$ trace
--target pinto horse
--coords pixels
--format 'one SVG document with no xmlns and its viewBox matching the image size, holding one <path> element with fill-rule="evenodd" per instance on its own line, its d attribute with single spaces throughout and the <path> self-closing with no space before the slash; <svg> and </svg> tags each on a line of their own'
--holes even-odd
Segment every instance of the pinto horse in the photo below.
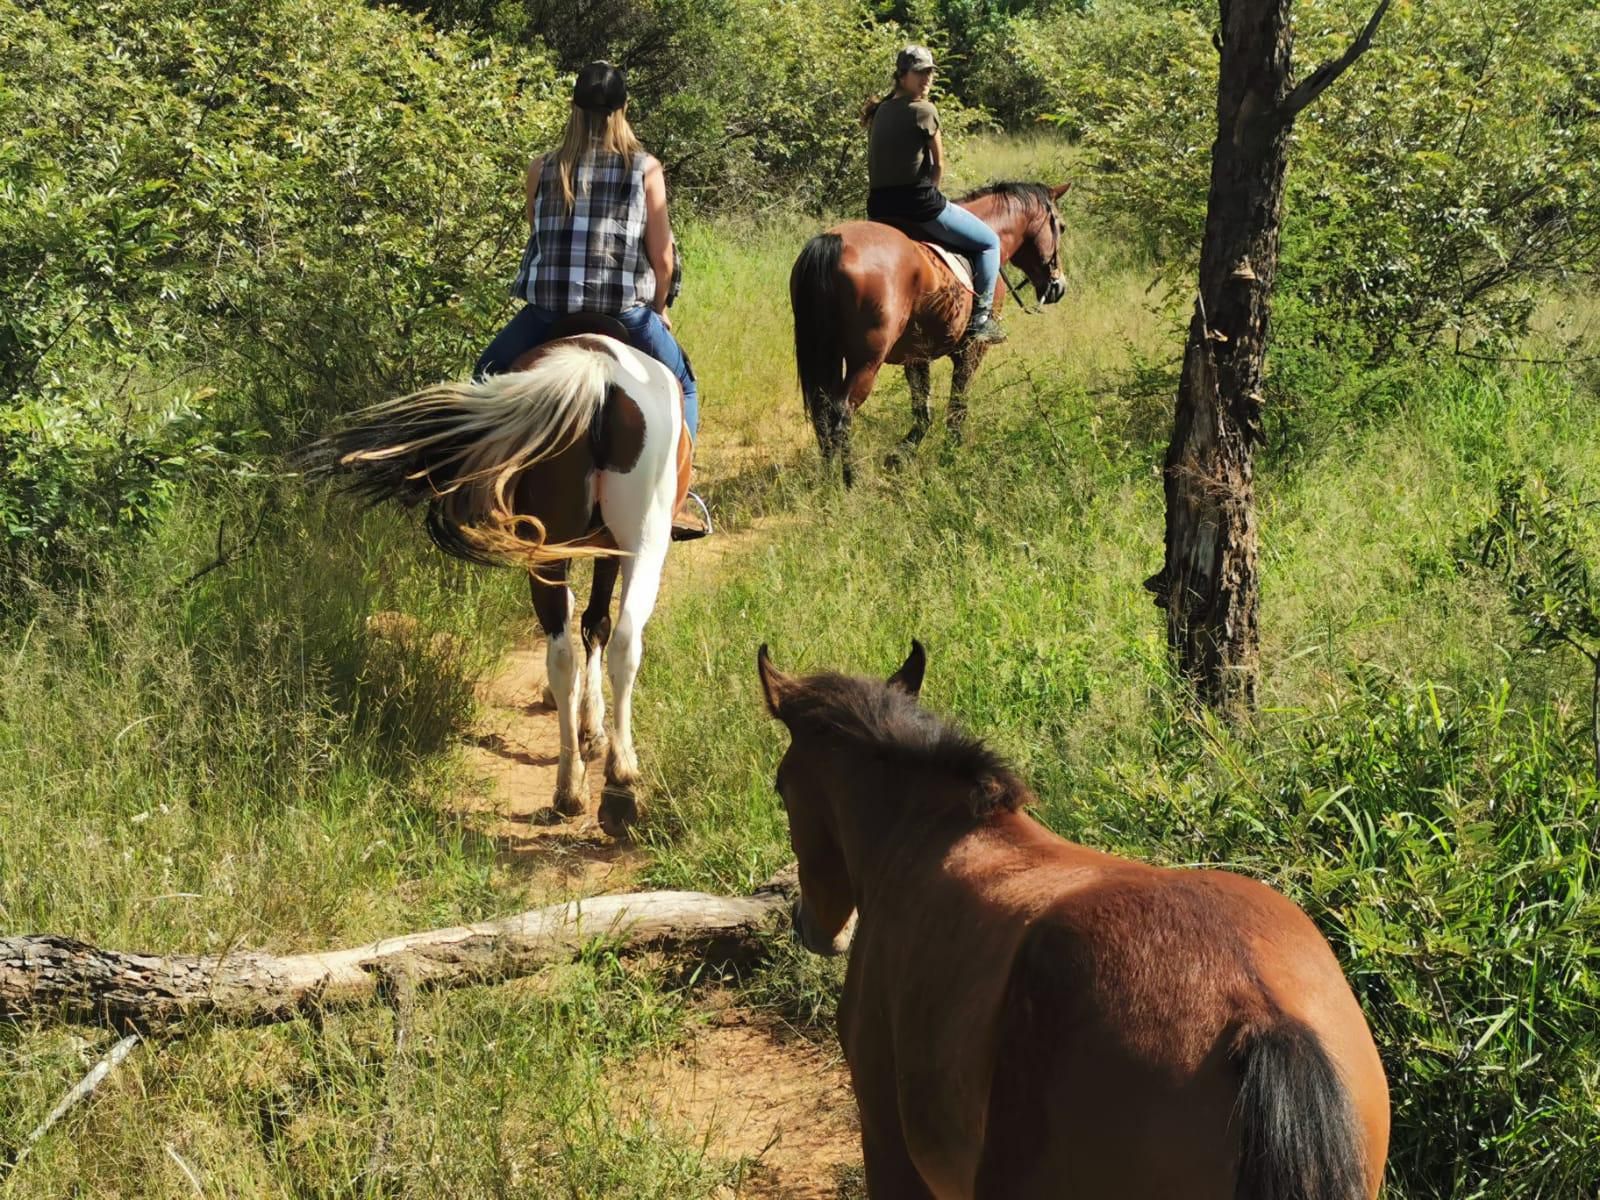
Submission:
<svg viewBox="0 0 1600 1200">
<path fill-rule="evenodd" d="M 849 428 L 852 415 L 867 400 L 884 363 L 903 364 L 912 395 L 913 426 L 890 458 L 890 466 L 914 453 L 930 428 L 930 363 L 949 356 L 955 365 L 946 423 L 950 438 L 959 441 L 966 414 L 966 390 L 989 346 L 962 341 L 975 297 L 942 260 L 895 225 L 853 220 L 811 238 L 791 271 L 790 294 L 794 317 L 796 359 L 803 401 L 826 463 L 840 456 L 846 486 L 854 480 Z M 1000 237 L 1002 262 L 1016 262 L 1045 304 L 1058 302 L 1066 292 L 1060 265 L 1061 220 L 1055 203 L 1070 184 L 999 183 L 975 191 L 956 201 L 986 222 Z M 998 313 L 1006 292 L 1003 279 L 996 284 L 995 307 Z"/>
<path fill-rule="evenodd" d="M 311 449 L 323 472 L 348 475 L 350 489 L 373 500 L 428 504 L 426 528 L 439 549 L 468 561 L 519 565 L 530 572 L 533 605 L 547 638 L 547 676 L 559 714 L 560 756 L 552 810 L 559 816 L 577 815 L 586 804 L 585 759 L 606 751 L 606 782 L 599 818 L 605 832 L 619 837 L 638 816 L 632 789 L 639 775 L 631 722 L 632 689 L 642 655 L 642 632 L 656 602 L 675 511 L 689 485 L 690 442 L 684 427 L 682 386 L 668 368 L 613 336 L 585 333 L 548 342 L 519 357 L 510 372 L 464 383 L 446 383 L 366 409 Z M 593 586 L 580 626 L 586 662 L 579 664 L 569 632 L 574 597 L 567 584 L 569 563 L 580 556 L 594 558 Z M 606 737 L 601 656 L 605 653 L 614 699 L 613 726 Z M 610 616 L 610 598 L 620 572 L 621 601 L 614 631 Z"/>
<path fill-rule="evenodd" d="M 857 918 L 839 1012 L 839 1029 L 859 1106 L 868 1193 L 879 1200 L 1055 1200 L 1371 1200 L 1378 1194 L 1387 1152 L 1389 1109 L 1386 1079 L 1365 1019 L 1326 940 L 1298 907 L 1260 882 L 1223 871 L 1158 868 L 1069 843 L 1021 812 L 1033 796 L 994 752 L 917 704 L 926 656 L 916 644 L 888 683 L 829 674 L 793 679 L 774 668 L 763 645 L 757 663 L 767 705 L 792 737 L 775 777 L 800 868 L 795 927 L 807 948 L 829 954 L 854 910 Z"/>
</svg>

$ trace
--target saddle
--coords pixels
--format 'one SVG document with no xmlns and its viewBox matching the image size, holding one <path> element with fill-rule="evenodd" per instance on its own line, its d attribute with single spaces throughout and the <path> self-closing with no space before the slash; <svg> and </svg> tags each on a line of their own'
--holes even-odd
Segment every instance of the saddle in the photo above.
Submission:
<svg viewBox="0 0 1600 1200">
<path fill-rule="evenodd" d="M 974 293 L 972 260 L 968 257 L 940 244 L 916 237 L 915 241 L 923 252 L 934 257 L 950 270 L 960 285 L 968 291 Z"/>
<path fill-rule="evenodd" d="M 973 287 L 973 262 L 970 257 L 937 242 L 928 239 L 920 229 L 914 229 L 893 221 L 881 222 L 899 230 L 914 242 L 923 253 L 949 269 L 959 284 L 970 293 L 976 294 Z"/>
<path fill-rule="evenodd" d="M 631 344 L 626 327 L 616 318 L 606 314 L 580 311 L 562 315 L 551 328 L 548 338 L 552 340 L 584 334 L 593 334 L 611 337 L 625 344 Z"/>
</svg>

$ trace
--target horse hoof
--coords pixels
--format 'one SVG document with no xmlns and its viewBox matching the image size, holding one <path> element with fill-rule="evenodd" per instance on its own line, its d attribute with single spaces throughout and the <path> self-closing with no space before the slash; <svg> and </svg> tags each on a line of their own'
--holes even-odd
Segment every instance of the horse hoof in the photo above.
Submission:
<svg viewBox="0 0 1600 1200">
<path fill-rule="evenodd" d="M 887 471 L 898 471 L 907 461 L 906 455 L 901 451 L 897 449 L 886 454 L 882 464 Z"/>
<path fill-rule="evenodd" d="M 638 822 L 639 816 L 637 801 L 630 792 L 620 788 L 607 787 L 603 792 L 598 817 L 601 828 L 607 835 L 620 840 L 629 836 L 630 829 Z"/>
<path fill-rule="evenodd" d="M 567 818 L 558 810 L 552 806 L 540 809 L 530 815 L 528 819 L 531 825 L 542 827 L 549 827 L 563 824 Z"/>
<path fill-rule="evenodd" d="M 553 811 L 563 817 L 570 817 L 582 814 L 585 807 L 585 799 L 581 791 L 575 788 L 569 791 L 563 791 L 558 789 L 553 800 Z"/>
</svg>

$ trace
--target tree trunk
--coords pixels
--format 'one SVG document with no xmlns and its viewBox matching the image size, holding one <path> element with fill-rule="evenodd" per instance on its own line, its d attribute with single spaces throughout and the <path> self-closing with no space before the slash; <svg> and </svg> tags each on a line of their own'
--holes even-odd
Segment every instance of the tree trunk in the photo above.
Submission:
<svg viewBox="0 0 1600 1200">
<path fill-rule="evenodd" d="M 281 957 L 249 951 L 213 956 L 151 956 L 100 949 L 71 939 L 47 935 L 0 938 L 0 1019 L 52 1018 L 143 1029 L 167 1027 L 195 1017 L 244 1024 L 276 1023 L 316 1011 L 363 1005 L 381 997 L 386 981 L 401 978 L 418 987 L 454 987 L 526 975 L 553 961 L 571 958 L 598 939 L 628 951 L 654 950 L 687 955 L 722 965 L 759 957 L 775 914 L 785 909 L 798 887 L 791 872 L 780 874 L 750 897 L 726 897 L 690 892 L 653 892 L 604 896 L 531 911 L 501 920 L 405 935 L 346 950 Z"/>
<path fill-rule="evenodd" d="M 1389 0 L 1383 0 L 1363 33 L 1344 56 L 1320 68 L 1297 87 L 1290 87 L 1292 40 L 1289 0 L 1222 0 L 1217 124 L 1196 307 L 1190 324 L 1165 471 L 1166 521 L 1164 567 L 1146 583 L 1167 615 L 1168 645 L 1203 702 L 1232 713 L 1254 708 L 1259 664 L 1257 531 L 1254 507 L 1253 450 L 1261 435 L 1261 386 L 1278 249 L 1288 134 L 1295 116 L 1364 52 Z"/>
</svg>

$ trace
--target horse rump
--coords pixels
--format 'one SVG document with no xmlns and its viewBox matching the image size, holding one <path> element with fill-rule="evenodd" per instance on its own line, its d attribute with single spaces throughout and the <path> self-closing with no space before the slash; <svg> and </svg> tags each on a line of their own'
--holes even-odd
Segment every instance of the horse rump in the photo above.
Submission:
<svg viewBox="0 0 1600 1200">
<path fill-rule="evenodd" d="M 841 396 L 844 378 L 844 356 L 839 317 L 840 304 L 839 287 L 843 240 L 838 233 L 822 233 L 807 241 L 791 272 L 790 293 L 794 319 L 794 333 L 797 370 L 806 413 L 814 420 Z"/>
<path fill-rule="evenodd" d="M 1233 1055 L 1241 1070 L 1241 1085 L 1236 1111 L 1241 1133 L 1241 1154 L 1235 1200 L 1366 1200 L 1368 1190 L 1364 1143 L 1347 1088 L 1312 1029 L 1296 1020 L 1280 1015 L 1266 1023 L 1247 1026 L 1239 1034 Z"/>
<path fill-rule="evenodd" d="M 427 503 L 427 531 L 440 550 L 471 562 L 534 564 L 580 551 L 545 544 L 543 523 L 531 515 L 514 511 L 514 482 L 521 472 L 566 450 L 588 436 L 601 413 L 613 382 L 615 361 L 608 353 L 585 344 L 554 344 L 528 369 L 462 382 L 447 382 L 365 408 L 303 452 L 309 476 L 337 478 L 343 488 L 375 504 L 392 500 L 406 506 Z"/>
</svg>

